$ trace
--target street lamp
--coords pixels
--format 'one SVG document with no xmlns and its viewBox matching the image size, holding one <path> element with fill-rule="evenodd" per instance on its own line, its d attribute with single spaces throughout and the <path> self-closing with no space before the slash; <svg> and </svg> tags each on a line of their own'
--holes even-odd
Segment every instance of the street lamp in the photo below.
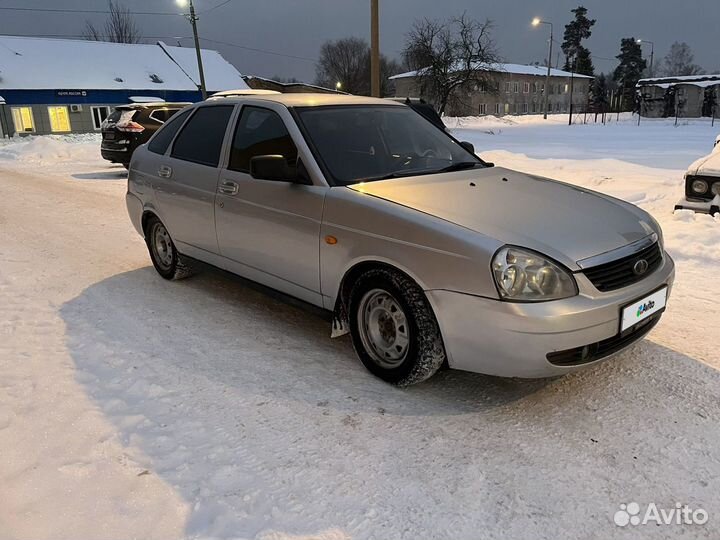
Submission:
<svg viewBox="0 0 720 540">
<path fill-rule="evenodd" d="M 550 22 L 544 21 L 538 17 L 536 17 L 532 20 L 532 24 L 535 28 L 541 24 L 545 24 L 550 26 L 549 52 L 548 51 L 547 69 L 546 82 L 544 94 L 544 113 L 543 118 L 547 120 L 548 112 L 548 97 L 550 85 L 551 61 L 552 57 L 553 33 L 553 24 Z"/>
<path fill-rule="evenodd" d="M 649 43 L 651 46 L 650 64 L 649 67 L 649 77 L 653 78 L 653 71 L 654 49 L 654 42 L 646 40 L 638 39 L 636 40 L 637 44 L 642 45 L 642 43 Z"/>
<path fill-rule="evenodd" d="M 339 80 L 335 85 L 336 92 L 338 92 L 339 93 L 342 87 L 342 84 Z"/>
<path fill-rule="evenodd" d="M 200 82 L 200 89 L 203 100 L 207 99 L 207 93 L 204 72 L 197 28 L 197 18 L 192 0 L 176 0 L 177 4 L 182 7 L 189 6 L 189 15 L 185 16 L 190 22 L 192 26 L 198 66 Z"/>
</svg>

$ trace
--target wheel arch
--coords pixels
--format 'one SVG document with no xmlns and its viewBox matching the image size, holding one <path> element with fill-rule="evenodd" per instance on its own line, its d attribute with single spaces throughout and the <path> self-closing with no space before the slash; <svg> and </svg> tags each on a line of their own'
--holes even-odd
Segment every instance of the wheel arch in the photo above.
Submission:
<svg viewBox="0 0 720 540">
<path fill-rule="evenodd" d="M 379 258 L 365 258 L 351 262 L 346 269 L 340 281 L 334 301 L 333 316 L 333 335 L 338 336 L 347 333 L 348 323 L 348 300 L 353 286 L 359 277 L 368 271 L 375 269 L 384 269 L 393 271 L 403 275 L 418 285 L 424 292 L 428 290 L 424 283 L 411 271 L 393 261 L 386 260 Z M 425 295 L 437 319 L 437 309 L 430 295 Z"/>
</svg>

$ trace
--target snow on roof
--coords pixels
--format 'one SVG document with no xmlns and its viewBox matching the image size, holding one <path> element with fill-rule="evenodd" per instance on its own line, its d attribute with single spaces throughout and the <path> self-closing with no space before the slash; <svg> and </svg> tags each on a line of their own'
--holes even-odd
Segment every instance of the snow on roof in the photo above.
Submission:
<svg viewBox="0 0 720 540">
<path fill-rule="evenodd" d="M 217 91 L 235 89 L 249 88 L 236 68 L 221 56 L 216 50 L 201 49 L 201 53 L 207 91 Z M 194 82 L 199 85 L 199 75 L 195 48 L 171 46 L 159 41 L 158 46 L 163 49 Z"/>
<path fill-rule="evenodd" d="M 492 72 L 526 75 L 547 76 L 547 67 L 542 66 L 507 63 L 498 63 L 496 64 L 488 65 L 481 69 Z M 571 77 L 592 79 L 593 77 L 551 68 L 549 75 L 559 77 Z M 416 70 L 396 75 L 389 78 L 391 80 L 414 77 L 418 76 L 419 70 Z"/>
<path fill-rule="evenodd" d="M 720 84 L 720 74 L 712 75 L 673 76 L 657 78 L 650 78 L 640 79 L 637 84 L 636 87 L 649 86 L 656 86 L 667 89 L 667 88 L 678 85 L 691 85 L 704 88 Z"/>
<path fill-rule="evenodd" d="M 193 69 L 188 63 L 188 52 L 195 58 L 194 50 L 150 44 L 122 44 L 92 41 L 8 36 L 0 36 L 0 89 L 27 90 L 45 89 L 132 90 L 169 90 L 192 91 L 198 88 L 193 78 L 197 73 L 197 67 Z M 244 83 L 239 73 L 215 51 L 203 50 L 203 60 L 207 59 L 208 90 L 213 91 L 236 87 Z"/>
</svg>

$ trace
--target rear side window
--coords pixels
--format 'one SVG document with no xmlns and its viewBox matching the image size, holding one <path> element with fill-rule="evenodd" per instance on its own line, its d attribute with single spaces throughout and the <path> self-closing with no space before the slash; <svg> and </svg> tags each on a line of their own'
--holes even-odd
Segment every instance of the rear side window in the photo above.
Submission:
<svg viewBox="0 0 720 540">
<path fill-rule="evenodd" d="M 219 161 L 223 140 L 228 123 L 233 110 L 233 106 L 212 106 L 198 108 L 195 113 L 185 126 L 175 141 L 171 155 L 175 158 L 210 166 L 216 167 Z"/>
<path fill-rule="evenodd" d="M 229 168 L 236 171 L 249 172 L 250 159 L 255 156 L 266 155 L 283 155 L 287 161 L 289 166 L 294 167 L 297 161 L 297 149 L 284 123 L 278 114 L 271 110 L 255 107 L 244 107 L 236 128 L 232 147 Z"/>
<path fill-rule="evenodd" d="M 185 120 L 191 111 L 189 110 L 174 117 L 172 121 L 163 126 L 156 134 L 150 142 L 148 148 L 151 152 L 164 155 L 167 150 L 169 145 L 175 136 Z"/>
</svg>

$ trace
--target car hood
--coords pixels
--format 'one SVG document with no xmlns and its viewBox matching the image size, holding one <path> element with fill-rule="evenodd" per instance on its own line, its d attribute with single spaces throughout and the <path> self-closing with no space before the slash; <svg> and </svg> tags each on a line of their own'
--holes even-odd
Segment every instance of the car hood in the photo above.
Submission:
<svg viewBox="0 0 720 540">
<path fill-rule="evenodd" d="M 630 204 L 607 196 L 571 185 L 498 167 L 484 169 L 386 180 L 352 185 L 351 189 L 420 211 L 493 238 L 500 242 L 530 248 L 548 255 L 574 270 L 578 268 L 578 261 L 622 247 L 656 232 L 651 219 L 645 212 Z"/>
<path fill-rule="evenodd" d="M 692 163 L 688 169 L 688 174 L 693 175 L 697 175 L 720 176 L 720 143 L 718 143 L 712 153 L 699 159 Z"/>
</svg>

